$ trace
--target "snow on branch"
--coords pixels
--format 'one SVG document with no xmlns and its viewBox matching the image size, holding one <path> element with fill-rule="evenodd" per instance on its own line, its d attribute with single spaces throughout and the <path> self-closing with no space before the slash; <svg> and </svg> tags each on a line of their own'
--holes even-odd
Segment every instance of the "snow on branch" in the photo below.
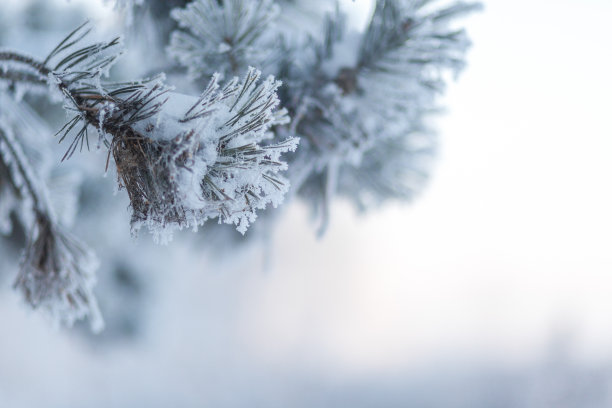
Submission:
<svg viewBox="0 0 612 408">
<path fill-rule="evenodd" d="M 94 296 L 92 290 L 95 283 L 95 272 L 98 267 L 98 260 L 90 249 L 85 246 L 76 238 L 49 219 L 46 215 L 38 212 L 33 234 L 35 238 L 28 242 L 27 246 L 22 258 L 20 271 L 13 286 L 22 293 L 25 300 L 35 309 L 40 308 L 46 310 L 56 322 L 70 326 L 77 320 L 88 318 L 93 331 L 97 332 L 103 329 L 104 324 Z"/>
<path fill-rule="evenodd" d="M 440 9 L 432 8 L 431 1 L 415 1 L 377 0 L 374 14 L 362 41 L 357 68 L 367 73 L 399 77 L 409 75 L 409 80 L 435 91 L 440 91 L 444 89 L 442 74 L 445 69 L 457 74 L 464 66 L 465 53 L 470 44 L 464 29 L 456 29 L 453 25 L 457 18 L 481 8 L 481 4 L 459 2 Z"/>
<path fill-rule="evenodd" d="M 265 47 L 266 34 L 279 11 L 278 6 L 271 0 L 195 0 L 182 9 L 173 9 L 171 15 L 177 21 L 181 30 L 175 30 L 172 34 L 168 50 L 169 54 L 189 70 L 190 75 L 196 78 L 217 72 L 231 76 L 238 74 L 250 65 L 261 66 L 268 57 L 269 50 Z"/>
<path fill-rule="evenodd" d="M 312 42 L 310 54 L 300 59 L 288 52 L 284 63 L 288 78 L 282 78 L 293 86 L 286 90 L 289 110 L 294 117 L 294 132 L 304 140 L 294 162 L 290 164 L 290 172 L 297 180 L 298 194 L 326 214 L 328 204 L 335 193 L 347 196 L 359 206 L 384 202 L 387 198 L 410 198 L 421 188 L 428 172 L 435 141 L 425 122 L 426 117 L 437 110 L 437 97 L 444 89 L 449 73 L 457 74 L 464 65 L 465 53 L 470 44 L 464 30 L 455 27 L 456 18 L 480 8 L 479 4 L 459 2 L 441 7 L 439 1 L 407 0 L 377 0 L 374 13 L 364 34 L 349 32 L 345 27 L 342 14 L 337 12 L 328 16 L 321 41 Z"/>
<path fill-rule="evenodd" d="M 214 76 L 207 88 L 199 98 L 172 93 L 164 107 L 157 115 L 139 123 L 135 129 L 151 139 L 152 143 L 143 144 L 137 149 L 122 148 L 114 153 L 119 174 L 132 199 L 134 228 L 138 229 L 144 224 L 156 235 L 164 239 L 164 234 L 175 228 L 197 227 L 210 218 L 219 218 L 219 222 L 235 224 L 241 233 L 245 233 L 250 223 L 254 221 L 257 209 L 263 209 L 269 204 L 278 206 L 288 188 L 288 182 L 277 174 L 288 166 L 279 158 L 282 153 L 295 150 L 298 141 L 291 138 L 277 144 L 265 144 L 270 126 L 287 123 L 286 110 L 279 110 L 276 90 L 280 84 L 271 77 L 259 84 L 260 73 L 251 67 L 243 80 L 235 78 L 223 87 L 218 84 L 218 77 Z M 134 168 L 127 172 L 123 167 L 125 161 Z"/>
<path fill-rule="evenodd" d="M 92 290 L 95 283 L 95 271 L 98 265 L 95 255 L 79 240 L 68 232 L 60 223 L 50 202 L 48 189 L 26 157 L 20 144 L 14 134 L 17 130 L 13 124 L 13 120 L 6 112 L 0 113 L 0 185 L 10 186 L 10 191 L 3 191 L 3 199 L 13 203 L 13 207 L 6 209 L 1 216 L 8 216 L 10 212 L 18 212 L 25 229 L 31 232 L 27 240 L 26 248 L 22 256 L 20 270 L 14 285 L 32 308 L 45 310 L 56 322 L 70 326 L 77 320 L 88 318 L 93 331 L 102 330 L 103 322 Z"/>
<path fill-rule="evenodd" d="M 74 115 L 59 132 L 62 140 L 70 140 L 64 159 L 70 158 L 75 152 L 89 146 L 89 134 L 92 129 L 98 134 L 98 145 L 105 144 L 115 163 L 120 186 L 127 191 L 131 203 L 133 232 L 146 225 L 158 241 L 168 242 L 174 229 L 196 228 L 210 218 L 219 218 L 219 222 L 233 223 L 242 234 L 256 217 L 256 210 L 280 203 L 288 187 L 288 182 L 277 174 L 288 166 L 280 160 L 280 154 L 296 148 L 297 140 L 291 138 L 275 144 L 265 142 L 273 135 L 268 131 L 273 125 L 288 123 L 287 111 L 280 108 L 276 92 L 281 83 L 270 77 L 260 83 L 258 71 L 250 67 L 243 81 L 235 78 L 221 88 L 216 74 L 200 98 L 179 94 L 164 84 L 164 77 L 126 83 L 107 83 L 101 79 L 121 52 L 119 39 L 79 48 L 75 46 L 89 33 L 86 24 L 74 31 L 41 62 L 31 59 L 25 62 L 13 57 L 10 61 L 26 65 L 47 78 L 48 85 L 61 92 L 66 110 Z"/>
</svg>

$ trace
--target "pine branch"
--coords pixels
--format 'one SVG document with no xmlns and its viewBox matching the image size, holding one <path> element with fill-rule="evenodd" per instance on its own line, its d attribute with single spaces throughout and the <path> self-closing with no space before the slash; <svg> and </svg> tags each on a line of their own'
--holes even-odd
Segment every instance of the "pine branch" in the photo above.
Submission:
<svg viewBox="0 0 612 408">
<path fill-rule="evenodd" d="M 20 83 L 24 83 L 33 85 L 37 85 L 46 86 L 46 81 L 42 79 L 38 75 L 26 72 L 19 72 L 15 71 L 9 72 L 4 72 L 0 71 L 0 80 L 7 80 L 10 84 Z"/>
<path fill-rule="evenodd" d="M 463 68 L 463 55 L 468 44 L 464 30 L 453 29 L 450 25 L 454 19 L 478 10 L 482 7 L 479 3 L 471 3 L 459 2 L 438 10 L 428 12 L 424 10 L 430 2 L 412 1 L 405 4 L 396 0 L 377 0 L 374 14 L 366 32 L 361 46 L 357 68 L 361 70 L 402 73 L 411 65 L 435 65 L 441 68 L 456 70 Z"/>
<path fill-rule="evenodd" d="M 175 228 L 197 227 L 210 218 L 219 218 L 220 222 L 235 224 L 243 234 L 256 216 L 256 210 L 265 208 L 267 204 L 278 205 L 288 188 L 288 182 L 276 174 L 286 168 L 286 164 L 279 160 L 280 154 L 296 148 L 297 140 L 289 139 L 280 144 L 264 145 L 269 127 L 287 122 L 286 112 L 277 110 L 279 102 L 275 92 L 280 83 L 270 78 L 258 85 L 260 73 L 251 68 L 242 82 L 235 78 L 222 88 L 218 83 L 218 76 L 214 77 L 202 95 L 197 99 L 171 94 L 169 104 L 174 106 L 176 112 L 184 112 L 175 123 L 178 135 L 165 141 L 156 131 L 155 120 L 139 125 L 150 130 L 150 136 L 156 143 L 133 151 L 128 161 L 116 159 L 119 170 L 125 161 L 133 167 L 130 171 L 120 171 L 129 176 L 124 178 L 123 185 L 132 192 L 133 226 L 136 230 L 145 225 L 162 241 L 165 234 Z M 140 165 L 137 157 L 143 149 L 146 157 L 153 157 L 164 166 Z M 169 116 L 163 109 L 159 114 L 162 121 Z"/>
<path fill-rule="evenodd" d="M 271 77 L 259 84 L 260 73 L 251 67 L 242 83 L 237 77 L 220 89 L 217 74 L 199 99 L 177 94 L 163 83 L 164 77 L 129 83 L 105 83 L 101 78 L 120 53 L 118 39 L 78 48 L 78 44 L 88 33 L 87 25 L 83 25 L 67 36 L 43 62 L 6 53 L 5 58 L 30 67 L 48 78 L 49 85 L 57 88 L 63 95 L 66 109 L 75 114 L 59 132 L 61 141 L 70 140 L 64 159 L 68 159 L 77 151 L 89 146 L 89 130 L 93 127 L 98 132 L 99 143 L 107 146 L 116 166 L 120 187 L 125 188 L 130 199 L 132 211 L 132 228 L 134 232 L 146 224 L 157 240 L 166 241 L 175 228 L 198 227 L 208 219 L 219 217 L 220 222 L 234 223 L 242 234 L 254 219 L 256 210 L 265 208 L 267 204 L 279 205 L 289 184 L 275 173 L 287 168 L 279 159 L 280 154 L 296 147 L 296 141 L 267 146 L 261 144 L 267 137 L 270 127 L 288 122 L 286 111 L 280 109 L 276 91 L 280 84 Z"/>
<path fill-rule="evenodd" d="M 263 66 L 267 58 L 266 41 L 266 34 L 278 14 L 279 10 L 273 0 L 195 0 L 182 9 L 178 8 L 171 11 L 171 15 L 178 23 L 181 30 L 176 30 L 172 33 L 168 51 L 169 55 L 189 70 L 189 74 L 194 78 L 209 76 L 214 72 L 218 72 L 225 76 L 234 76 L 245 70 L 251 65 Z"/>
<path fill-rule="evenodd" d="M 167 242 L 176 228 L 196 228 L 212 217 L 234 225 L 243 235 L 256 217 L 256 210 L 280 203 L 288 188 L 288 182 L 278 174 L 288 167 L 280 158 L 282 153 L 295 150 L 298 140 L 290 138 L 280 143 L 263 143 L 270 138 L 270 127 L 288 123 L 287 112 L 280 108 L 276 91 L 281 84 L 271 77 L 261 82 L 258 70 L 250 68 L 242 81 L 235 78 L 222 87 L 218 83 L 219 75 L 215 75 L 199 98 L 178 94 L 164 84 L 164 77 L 125 83 L 109 83 L 102 79 L 121 52 L 119 39 L 84 46 L 80 45 L 89 32 L 89 26 L 85 24 L 70 33 L 43 61 L 11 51 L 0 52 L 0 62 L 4 68 L 0 82 L 28 81 L 54 89 L 64 99 L 64 109 L 74 114 L 59 131 L 60 142 L 70 141 L 62 160 L 70 158 L 75 152 L 89 146 L 89 131 L 97 133 L 99 145 L 105 145 L 116 167 L 119 185 L 127 191 L 132 208 L 132 231 L 147 226 L 157 241 Z M 47 197 L 46 188 L 30 168 L 11 130 L 0 125 L 0 162 L 7 168 L 16 191 L 30 202 L 33 222 L 15 286 L 32 307 L 44 309 L 69 326 L 77 319 L 89 317 L 94 330 L 100 328 L 99 312 L 91 291 L 94 282 L 95 256 L 58 223 Z"/>
<path fill-rule="evenodd" d="M 32 214 L 33 226 L 24 226 L 31 231 L 21 262 L 20 270 L 14 285 L 22 294 L 31 307 L 44 309 L 48 313 L 58 322 L 70 326 L 78 319 L 89 318 L 93 331 L 102 330 L 103 322 L 91 289 L 95 283 L 94 273 L 97 268 L 97 261 L 94 254 L 61 226 L 49 201 L 49 194 L 44 184 L 31 167 L 18 141 L 14 138 L 12 129 L 6 125 L 7 118 L 0 117 L 0 167 L 6 169 L 5 175 L 10 178 L 14 191 Z"/>
<path fill-rule="evenodd" d="M 436 110 L 436 97 L 444 90 L 447 72 L 458 73 L 464 65 L 464 56 L 469 44 L 464 30 L 453 27 L 456 19 L 479 8 L 478 4 L 460 2 L 436 9 L 436 1 L 400 0 L 377 0 L 375 10 L 368 27 L 358 43 L 354 34 L 347 31 L 342 14 L 338 11 L 327 16 L 321 40 L 310 39 L 299 53 L 288 52 L 281 67 L 282 79 L 291 86 L 285 89 L 283 99 L 294 118 L 292 129 L 305 141 L 289 166 L 290 178 L 299 195 L 319 211 L 324 225 L 330 200 L 337 194 L 348 196 L 359 208 L 391 199 L 409 199 L 421 188 L 426 177 L 431 149 L 413 148 L 416 140 L 425 138 L 428 146 L 433 144 L 431 132 L 426 130 L 425 118 Z"/>
</svg>

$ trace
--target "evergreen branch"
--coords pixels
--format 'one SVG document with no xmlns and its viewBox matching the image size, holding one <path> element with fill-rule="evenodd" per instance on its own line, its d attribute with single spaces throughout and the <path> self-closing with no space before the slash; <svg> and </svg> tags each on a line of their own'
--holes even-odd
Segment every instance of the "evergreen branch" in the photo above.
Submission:
<svg viewBox="0 0 612 408">
<path fill-rule="evenodd" d="M 19 64 L 27 66 L 33 69 L 39 73 L 42 77 L 46 77 L 51 71 L 47 68 L 45 64 L 29 56 L 21 54 L 16 52 L 8 51 L 0 51 L 0 61 L 10 62 Z"/>
<path fill-rule="evenodd" d="M 300 196 L 322 211 L 325 220 L 329 200 L 333 194 L 347 195 L 359 206 L 389 198 L 409 198 L 423 183 L 404 181 L 413 180 L 421 167 L 420 163 L 429 153 L 420 149 L 404 148 L 415 139 L 432 136 L 423 130 L 425 117 L 435 110 L 436 97 L 446 86 L 445 72 L 457 73 L 464 67 L 464 56 L 469 44 L 464 30 L 455 28 L 454 20 L 481 7 L 477 4 L 461 2 L 435 8 L 433 0 L 377 0 L 373 15 L 357 49 L 350 50 L 354 43 L 346 34 L 343 15 L 337 10 L 326 17 L 323 39 L 307 42 L 309 52 L 306 57 L 287 52 L 280 71 L 284 73 L 283 81 L 292 85 L 284 91 L 283 99 L 292 102 L 287 106 L 295 118 L 292 129 L 306 141 L 289 166 L 291 179 Z M 355 60 L 341 57 L 356 50 Z M 395 157 L 385 161 L 386 156 Z"/>
<path fill-rule="evenodd" d="M 219 72 L 223 75 L 236 75 L 251 65 L 263 65 L 267 56 L 260 48 L 265 46 L 265 35 L 278 14 L 279 9 L 273 0 L 195 0 L 183 8 L 172 9 L 171 15 L 178 23 L 181 30 L 176 30 L 172 33 L 168 50 L 169 55 L 188 69 L 191 76 L 195 77 L 208 76 L 215 72 Z"/>
<path fill-rule="evenodd" d="M 97 331 L 102 329 L 103 323 L 96 301 L 92 293 L 92 288 L 95 283 L 94 274 L 97 264 L 95 255 L 60 226 L 48 198 L 49 195 L 44 184 L 34 172 L 20 146 L 9 128 L 2 124 L 0 128 L 0 162 L 10 175 L 14 188 L 20 192 L 20 197 L 23 202 L 26 196 L 31 204 L 34 223 L 22 258 L 20 270 L 13 287 L 21 291 L 24 298 L 33 308 L 43 308 L 60 322 L 71 326 L 76 319 L 90 318 L 92 330 Z"/>
<path fill-rule="evenodd" d="M 1 149 L 0 152 L 4 154 L 3 160 L 4 164 L 10 166 L 12 164 L 19 177 L 23 182 L 24 191 L 20 189 L 20 192 L 24 193 L 33 203 L 34 211 L 40 213 L 49 214 L 48 217 L 52 218 L 52 211 L 46 195 L 41 190 L 40 184 L 30 167 L 25 156 L 18 143 L 14 138 L 8 129 L 0 127 L 0 140 L 4 149 Z"/>
<path fill-rule="evenodd" d="M 96 129 L 100 139 L 107 146 L 116 166 L 120 187 L 125 188 L 130 199 L 132 214 L 132 228 L 134 232 L 146 224 L 157 240 L 166 241 L 174 228 L 197 227 L 210 218 L 220 217 L 224 223 L 234 223 L 243 234 L 254 219 L 256 210 L 265 208 L 267 204 L 279 205 L 289 185 L 275 174 L 288 166 L 278 159 L 283 152 L 296 149 L 297 139 L 268 147 L 258 144 L 268 137 L 267 133 L 271 126 L 288 122 L 287 111 L 278 108 L 279 102 L 276 92 L 281 83 L 270 77 L 259 83 L 260 72 L 251 67 L 242 81 L 235 77 L 220 89 L 218 82 L 220 75 L 215 75 L 199 99 L 173 93 L 163 82 L 163 76 L 131 83 L 105 83 L 101 78 L 103 73 L 118 56 L 119 39 L 78 47 L 89 31 L 86 25 L 82 25 L 67 36 L 43 62 L 10 54 L 11 58 L 47 76 L 49 85 L 56 87 L 64 96 L 65 108 L 75 115 L 59 130 L 60 142 L 72 137 L 62 160 L 68 159 L 77 151 L 89 146 L 89 128 Z M 255 33 L 247 30 L 236 37 L 242 41 Z M 178 116 L 174 113 L 178 108 L 184 112 Z M 232 7 L 243 3 L 230 1 Z M 250 195 L 251 199 L 246 203 L 243 198 Z"/>
<path fill-rule="evenodd" d="M 38 75 L 27 72 L 23 72 L 13 71 L 5 72 L 0 70 L 0 81 L 5 80 L 10 83 L 26 83 L 31 85 L 40 86 L 47 86 L 46 78 L 45 80 Z"/>
</svg>

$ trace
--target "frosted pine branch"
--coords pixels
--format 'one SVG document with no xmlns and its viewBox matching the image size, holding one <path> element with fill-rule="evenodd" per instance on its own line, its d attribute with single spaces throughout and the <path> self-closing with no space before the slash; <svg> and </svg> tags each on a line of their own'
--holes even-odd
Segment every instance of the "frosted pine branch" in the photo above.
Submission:
<svg viewBox="0 0 612 408">
<path fill-rule="evenodd" d="M 136 125 L 133 130 L 144 135 L 152 142 L 141 143 L 137 149 L 129 149 L 131 142 L 127 141 L 113 151 L 122 183 L 130 195 L 133 209 L 133 227 L 135 231 L 145 224 L 158 239 L 166 240 L 168 233 L 177 228 L 196 228 L 211 218 L 218 218 L 220 222 L 234 224 L 242 234 L 255 219 L 257 209 L 264 209 L 268 204 L 278 206 L 288 188 L 288 182 L 277 174 L 288 166 L 279 159 L 282 153 L 295 150 L 297 139 L 288 139 L 279 144 L 265 144 L 270 126 L 287 123 L 288 119 L 284 110 L 278 110 L 279 102 L 275 92 L 280 84 L 271 77 L 258 85 L 260 73 L 251 67 L 242 81 L 236 78 L 221 88 L 215 75 L 204 93 L 198 98 L 173 93 L 169 93 L 167 103 L 154 115 Z"/>
<path fill-rule="evenodd" d="M 453 3 L 431 0 L 376 0 L 373 16 L 364 31 L 350 31 L 340 10 L 324 0 L 114 0 L 117 8 L 139 17 L 128 43 L 136 64 L 125 64 L 120 70 L 138 80 L 125 82 L 108 79 L 110 69 L 123 51 L 120 37 L 88 45 L 89 24 L 78 27 L 43 59 L 12 50 L 0 50 L 0 117 L 8 115 L 6 99 L 19 100 L 21 96 L 51 120 L 52 111 L 32 97 L 32 93 L 62 103 L 68 117 L 56 136 L 64 148 L 61 169 L 79 165 L 88 178 L 80 201 L 79 228 L 99 227 L 89 214 L 108 222 L 122 204 L 105 193 L 96 179 L 101 169 L 73 158 L 77 152 L 93 147 L 105 150 L 106 168 L 116 175 L 118 188 L 128 196 L 132 233 L 147 229 L 157 242 L 167 242 L 177 229 L 197 229 L 209 220 L 231 225 L 244 234 L 264 208 L 277 206 L 291 192 L 319 212 L 321 233 L 330 219 L 330 205 L 339 196 L 347 197 L 362 210 L 394 199 L 411 200 L 428 180 L 437 140 L 428 128 L 428 116 L 438 110 L 438 98 L 451 75 L 461 71 L 469 41 L 455 20 L 479 6 L 461 2 Z M 54 179 L 66 188 L 53 197 L 54 178 L 48 165 L 35 154 L 37 146 L 50 150 L 41 137 L 31 141 L 27 136 L 47 133 L 0 121 L 0 232 L 18 239 L 24 229 L 28 239 L 16 287 L 32 306 L 50 311 L 65 325 L 85 316 L 96 322 L 97 310 L 91 293 L 94 263 L 91 251 L 67 231 L 71 219 L 54 213 L 77 205 L 76 182 Z M 105 251 L 103 242 L 98 248 L 108 266 L 115 264 L 112 251 Z M 227 239 L 219 226 L 205 231 L 207 245 L 213 233 Z M 240 236 L 225 228 L 234 238 L 221 246 L 234 250 Z M 155 70 L 154 66 L 164 66 L 170 80 Z M 166 51 L 166 57 L 152 48 L 156 44 Z M 167 84 L 172 81 L 180 91 Z"/>
<path fill-rule="evenodd" d="M 174 9 L 171 14 L 182 30 L 173 31 L 168 49 L 169 54 L 189 70 L 190 75 L 196 78 L 218 72 L 226 76 L 234 76 L 245 70 L 249 65 L 262 66 L 269 57 L 266 42 L 270 40 L 265 33 L 270 30 L 270 26 L 278 14 L 279 9 L 273 0 L 195 0 L 183 9 Z"/>
<path fill-rule="evenodd" d="M 84 246 L 70 234 L 52 222 L 43 214 L 39 214 L 32 234 L 37 238 L 29 242 L 22 258 L 20 271 L 14 285 L 22 294 L 25 300 L 35 309 L 40 308 L 46 310 L 55 321 L 71 327 L 76 320 L 89 318 L 92 330 L 96 332 L 101 330 L 104 324 L 92 291 L 95 281 L 95 271 L 98 267 L 97 259 L 91 250 Z"/>
<path fill-rule="evenodd" d="M 345 30 L 342 14 L 329 14 L 322 39 L 311 42 L 310 54 L 307 58 L 288 53 L 284 71 L 287 75 L 286 82 L 293 85 L 286 90 L 287 105 L 295 118 L 293 125 L 296 132 L 304 141 L 290 169 L 292 179 L 298 180 L 299 195 L 325 214 L 329 199 L 337 192 L 350 198 L 359 206 L 383 202 L 389 198 L 411 198 L 424 184 L 436 142 L 425 124 L 425 118 L 437 109 L 437 96 L 444 90 L 448 72 L 456 74 L 464 67 L 464 57 L 469 44 L 464 30 L 455 28 L 455 19 L 480 7 L 476 4 L 459 2 L 443 8 L 435 1 L 399 0 L 378 0 L 371 20 L 364 34 L 358 35 Z M 301 167 L 305 164 L 311 168 L 306 177 Z"/>
<path fill-rule="evenodd" d="M 75 238 L 60 225 L 49 200 L 49 193 L 44 183 L 32 168 L 19 143 L 14 136 L 10 121 L 5 115 L 0 115 L 0 167 L 2 175 L 9 180 L 12 192 L 7 199 L 11 197 L 14 205 L 12 211 L 27 212 L 29 216 L 20 217 L 26 222 L 25 229 L 31 231 L 22 257 L 20 270 L 14 286 L 21 292 L 25 300 L 35 309 L 42 309 L 49 313 L 55 321 L 70 326 L 78 319 L 88 318 L 94 331 L 102 330 L 103 322 L 92 289 L 95 283 L 94 273 L 97 268 L 97 261 L 93 252 Z"/>
<path fill-rule="evenodd" d="M 108 83 L 103 78 L 121 52 L 119 39 L 77 48 L 90 30 L 85 24 L 72 32 L 42 61 L 10 51 L 0 52 L 3 74 L 0 80 L 12 86 L 22 82 L 31 87 L 49 89 L 64 101 L 64 108 L 73 115 L 58 133 L 61 141 L 70 141 L 62 160 L 70 158 L 76 151 L 90 146 L 90 132 L 96 134 L 97 144 L 108 147 L 108 157 L 114 160 L 120 186 L 128 192 L 132 210 L 132 231 L 146 226 L 158 241 L 167 242 L 176 228 L 196 228 L 212 217 L 220 222 L 234 224 L 243 235 L 256 217 L 256 210 L 280 204 L 288 188 L 288 182 L 278 174 L 288 167 L 280 158 L 282 153 L 295 150 L 298 139 L 287 139 L 279 143 L 271 143 L 271 127 L 288 123 L 287 111 L 280 108 L 276 91 L 281 84 L 272 77 L 260 82 L 260 72 L 250 67 L 244 79 L 235 78 L 221 87 L 216 74 L 199 98 L 182 95 L 165 85 L 163 75 L 152 79 L 126 83 Z M 101 328 L 101 319 L 92 291 L 96 262 L 93 253 L 72 236 L 57 222 L 44 185 L 31 169 L 10 128 L 0 125 L 0 174 L 4 175 L 0 187 L 12 193 L 2 206 L 2 229 L 7 231 L 6 219 L 18 201 L 27 201 L 31 208 L 31 231 L 15 285 L 32 307 L 46 309 L 60 322 L 70 325 L 77 319 L 89 317 L 94 330 Z"/>
<path fill-rule="evenodd" d="M 133 232 L 145 224 L 158 240 L 167 241 L 175 228 L 196 228 L 210 218 L 219 218 L 219 222 L 234 223 L 243 234 L 256 217 L 256 210 L 280 203 L 288 187 L 288 182 L 276 173 L 286 169 L 286 164 L 279 160 L 281 153 L 295 149 L 298 141 L 290 139 L 278 144 L 265 144 L 272 135 L 269 131 L 273 125 L 288 123 L 287 111 L 280 109 L 276 91 L 280 84 L 271 77 L 259 84 L 260 73 L 251 67 L 243 81 L 235 78 L 220 89 L 216 75 L 200 98 L 177 94 L 164 84 L 163 76 L 150 80 L 127 83 L 105 83 L 101 78 L 120 53 L 119 39 L 75 49 L 75 45 L 89 32 L 85 25 L 72 32 L 43 62 L 8 54 L 5 58 L 34 70 L 47 78 L 49 85 L 62 93 L 66 110 L 75 114 L 60 131 L 61 140 L 70 140 L 64 159 L 70 158 L 75 152 L 89 146 L 89 131 L 97 130 L 98 142 L 107 146 L 116 166 L 120 187 L 125 188 L 131 201 Z"/>
<path fill-rule="evenodd" d="M 320 37 L 308 34 L 309 30 L 302 27 L 286 27 L 292 34 L 263 28 L 255 24 L 266 20 L 262 17 L 238 24 L 239 16 L 255 17 L 258 2 L 250 2 L 251 8 L 241 1 L 207 1 L 197 0 L 183 9 L 174 9 L 173 16 L 183 29 L 173 32 L 169 53 L 196 77 L 218 65 L 230 73 L 238 66 L 244 65 L 249 49 L 258 49 L 261 54 L 250 59 L 277 62 L 271 71 L 289 85 L 282 90 L 281 99 L 294 118 L 290 131 L 301 137 L 304 143 L 289 165 L 289 174 L 295 189 L 301 197 L 326 214 L 329 203 L 337 193 L 349 196 L 357 205 L 383 202 L 388 198 L 412 197 L 424 183 L 404 181 L 407 169 L 413 169 L 409 173 L 427 174 L 435 140 L 426 129 L 424 118 L 437 109 L 436 98 L 444 89 L 448 73 L 457 74 L 464 65 L 464 56 L 469 44 L 464 30 L 455 28 L 455 19 L 479 8 L 478 4 L 459 2 L 444 7 L 441 2 L 413 0 L 377 0 L 374 13 L 364 33 L 351 32 L 347 29 L 344 16 L 338 8 L 326 16 Z M 251 25 L 256 28 L 240 47 L 230 47 L 223 41 L 234 36 L 239 26 L 245 29 Z M 275 48 L 262 46 L 261 39 L 277 36 L 284 37 Z M 379 166 L 385 167 L 379 171 L 369 172 L 364 183 L 355 182 L 365 171 Z M 384 160 L 390 146 L 396 146 L 393 160 Z M 305 1 L 301 9 L 317 9 L 321 6 Z M 418 146 L 424 134 L 427 138 L 426 147 Z M 272 13 L 265 13 L 270 22 L 277 16 Z M 363 199 L 377 193 L 381 196 Z"/>
</svg>

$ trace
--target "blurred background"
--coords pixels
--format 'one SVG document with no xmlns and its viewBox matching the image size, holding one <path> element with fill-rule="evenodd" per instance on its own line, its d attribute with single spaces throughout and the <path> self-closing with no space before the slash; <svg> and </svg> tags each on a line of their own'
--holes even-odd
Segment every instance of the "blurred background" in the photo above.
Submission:
<svg viewBox="0 0 612 408">
<path fill-rule="evenodd" d="M 442 100 L 447 112 L 435 119 L 441 143 L 434 176 L 425 192 L 411 206 L 390 205 L 360 216 L 348 204 L 335 203 L 328 234 L 317 240 L 306 209 L 296 202 L 288 206 L 269 243 L 246 246 L 238 255 L 193 250 L 193 246 L 160 247 L 159 259 L 132 259 L 142 271 L 135 277 L 115 269 L 115 281 L 123 282 L 108 307 L 130 311 L 118 332 L 132 334 L 113 337 L 112 332 L 95 339 L 84 330 L 57 330 L 22 304 L 11 288 L 12 273 L 2 273 L 0 296 L 0 407 L 327 407 L 604 408 L 612 405 L 612 122 L 610 114 L 612 89 L 612 3 L 608 0 L 484 0 L 485 10 L 465 20 L 473 45 L 468 56 L 469 65 Z M 0 8 L 3 47 L 32 47 L 33 39 L 21 34 L 25 19 L 36 19 L 21 1 L 4 0 Z M 38 6 L 62 9 L 78 21 L 83 15 L 112 31 L 117 17 L 110 4 L 77 0 L 38 2 Z M 372 8 L 368 0 L 342 2 L 356 28 L 366 20 Z M 57 23 L 59 37 L 47 39 L 51 45 L 65 33 L 65 25 Z M 126 257 L 141 244 L 133 240 Z"/>
</svg>

